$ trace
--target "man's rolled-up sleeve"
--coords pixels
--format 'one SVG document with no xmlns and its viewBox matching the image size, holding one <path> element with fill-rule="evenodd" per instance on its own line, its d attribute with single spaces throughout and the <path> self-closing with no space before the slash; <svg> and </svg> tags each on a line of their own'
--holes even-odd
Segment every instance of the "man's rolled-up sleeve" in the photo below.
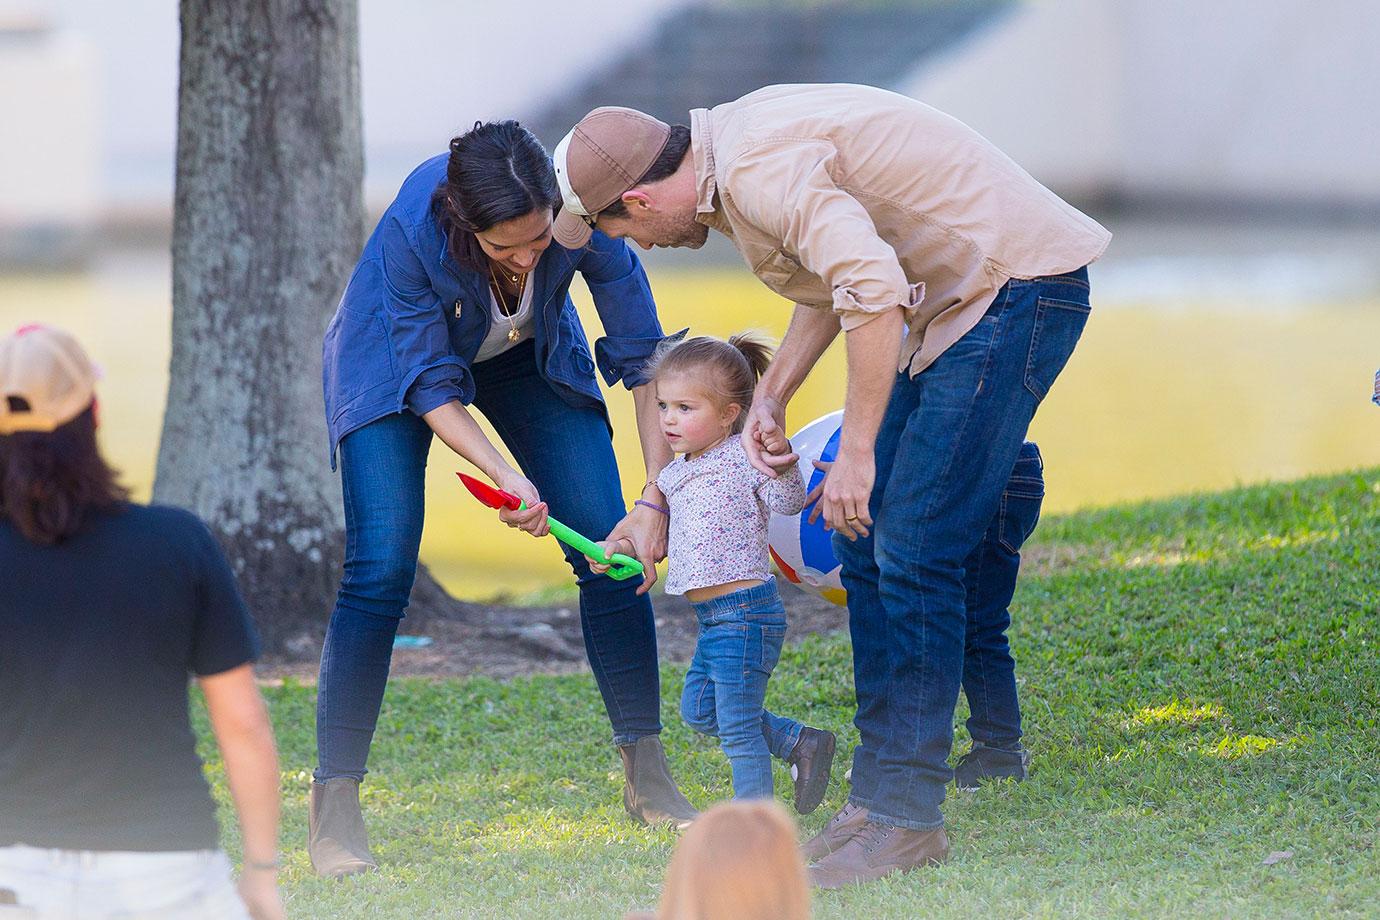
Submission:
<svg viewBox="0 0 1380 920">
<path fill-rule="evenodd" d="M 677 341 L 685 335 L 686 329 L 669 336 L 663 332 L 647 277 L 639 260 L 623 240 L 614 240 L 596 231 L 582 258 L 580 268 L 591 294 L 605 332 L 595 343 L 595 361 L 606 383 L 611 386 L 621 381 L 626 388 L 631 389 L 649 382 L 648 365 L 656 350 L 666 341 Z"/>
<path fill-rule="evenodd" d="M 475 386 L 469 365 L 452 350 L 442 304 L 404 227 L 394 217 L 385 224 L 381 259 L 385 293 L 384 315 L 401 378 L 398 394 L 399 409 L 406 407 L 419 417 L 452 400 L 468 405 L 474 398 Z"/>
<path fill-rule="evenodd" d="M 722 181 L 745 218 L 780 241 L 780 249 L 796 257 L 804 268 L 821 278 L 832 291 L 832 307 L 845 333 L 894 308 L 911 308 L 924 299 L 924 283 L 910 284 L 892 246 L 880 238 L 869 213 L 857 199 L 835 185 L 829 170 L 837 151 L 829 142 L 791 140 L 765 142 L 746 151 L 726 169 Z"/>
</svg>

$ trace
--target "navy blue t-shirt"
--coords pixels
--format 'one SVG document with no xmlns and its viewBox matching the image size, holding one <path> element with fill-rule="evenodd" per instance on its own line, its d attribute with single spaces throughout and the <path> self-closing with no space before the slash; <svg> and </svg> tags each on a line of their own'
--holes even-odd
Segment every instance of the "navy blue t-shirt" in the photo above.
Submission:
<svg viewBox="0 0 1380 920">
<path fill-rule="evenodd" d="M 242 665 L 258 656 L 257 637 L 222 551 L 205 525 L 191 513 L 170 507 L 126 505 L 117 513 L 96 514 L 82 532 L 54 547 L 26 541 L 8 521 L 0 520 L 0 846 L 17 844 L 60 849 L 155 851 L 213 849 L 219 847 L 214 805 L 197 756 L 189 718 L 188 675 L 212 675 Z"/>
</svg>

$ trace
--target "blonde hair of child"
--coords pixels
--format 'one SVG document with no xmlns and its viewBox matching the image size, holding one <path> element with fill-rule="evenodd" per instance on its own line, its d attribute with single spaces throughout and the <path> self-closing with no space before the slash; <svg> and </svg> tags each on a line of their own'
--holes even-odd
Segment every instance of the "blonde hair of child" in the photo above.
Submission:
<svg viewBox="0 0 1380 920">
<path fill-rule="evenodd" d="M 652 379 L 678 374 L 687 376 L 703 386 L 705 392 L 718 402 L 721 409 L 733 404 L 741 408 L 733 428 L 734 433 L 742 432 L 757 383 L 771 361 L 773 350 L 770 340 L 760 333 L 749 331 L 731 336 L 727 341 L 705 336 L 689 338 L 659 349 L 650 362 Z"/>
<path fill-rule="evenodd" d="M 685 833 L 669 865 L 663 895 L 654 920 L 810 920 L 810 893 L 805 864 L 796 843 L 796 824 L 779 804 L 770 800 L 722 803 L 705 812 Z"/>
</svg>

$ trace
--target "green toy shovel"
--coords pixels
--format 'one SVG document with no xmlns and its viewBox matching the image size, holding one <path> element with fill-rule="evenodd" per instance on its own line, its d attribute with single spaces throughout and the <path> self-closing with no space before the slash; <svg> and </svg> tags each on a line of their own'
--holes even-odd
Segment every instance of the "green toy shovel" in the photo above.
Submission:
<svg viewBox="0 0 1380 920">
<path fill-rule="evenodd" d="M 585 555 L 611 567 L 606 574 L 617 581 L 645 574 L 643 565 L 636 559 L 621 553 L 615 553 L 608 558 L 597 544 L 548 515 L 551 535 Z M 473 496 L 489 507 L 499 509 L 521 510 L 527 506 L 517 496 L 491 486 L 463 473 L 456 474 Z"/>
</svg>

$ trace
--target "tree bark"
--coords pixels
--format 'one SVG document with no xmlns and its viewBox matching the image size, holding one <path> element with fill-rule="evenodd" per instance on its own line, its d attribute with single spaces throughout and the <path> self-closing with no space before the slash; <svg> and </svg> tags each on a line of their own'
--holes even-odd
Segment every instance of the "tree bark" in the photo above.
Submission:
<svg viewBox="0 0 1380 920">
<path fill-rule="evenodd" d="M 325 625 L 338 586 L 344 539 L 339 483 L 329 470 L 321 390 L 321 335 L 363 244 L 363 155 L 359 84 L 357 0 L 180 0 L 181 41 L 173 258 L 173 342 L 170 383 L 153 500 L 190 508 L 207 521 L 228 555 L 270 653 L 306 652 Z M 463 610 L 422 569 L 416 595 L 426 601 L 414 616 Z"/>
</svg>

